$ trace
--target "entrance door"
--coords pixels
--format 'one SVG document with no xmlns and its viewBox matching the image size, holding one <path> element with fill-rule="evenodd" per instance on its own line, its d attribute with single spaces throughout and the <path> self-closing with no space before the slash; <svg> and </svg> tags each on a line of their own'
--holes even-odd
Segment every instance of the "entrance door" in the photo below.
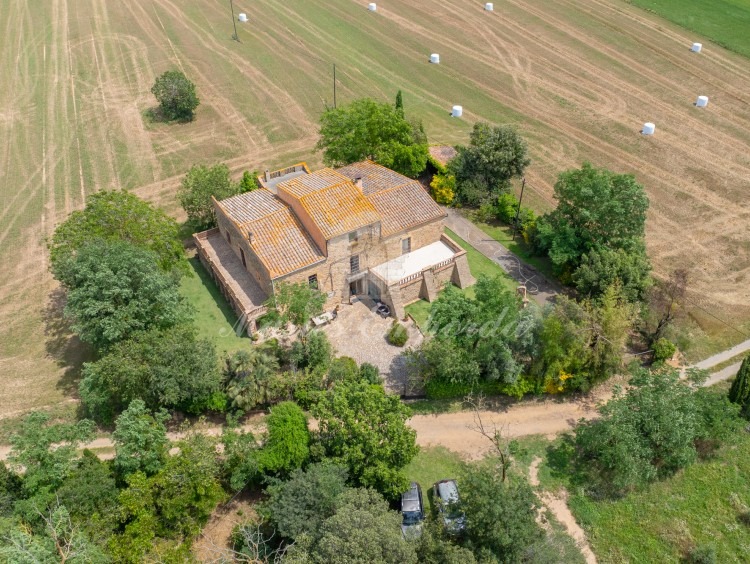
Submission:
<svg viewBox="0 0 750 564">
<path fill-rule="evenodd" d="M 354 281 L 350 283 L 350 295 L 360 295 L 364 294 L 364 279 L 360 279 Z"/>
</svg>

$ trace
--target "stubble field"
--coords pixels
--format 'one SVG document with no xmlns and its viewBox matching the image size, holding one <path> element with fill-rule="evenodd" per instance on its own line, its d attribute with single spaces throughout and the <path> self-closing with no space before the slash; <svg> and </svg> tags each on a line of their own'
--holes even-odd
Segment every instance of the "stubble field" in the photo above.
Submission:
<svg viewBox="0 0 750 564">
<path fill-rule="evenodd" d="M 553 181 L 560 171 L 586 161 L 637 175 L 651 197 L 647 239 L 657 276 L 684 265 L 693 271 L 692 300 L 704 307 L 693 312 L 708 331 L 733 336 L 712 314 L 736 324 L 750 321 L 750 197 L 750 62 L 705 41 L 702 55 L 689 53 L 690 43 L 703 39 L 626 3 L 614 0 L 495 1 L 495 13 L 484 12 L 482 0 L 382 0 L 372 14 L 360 0 L 236 0 L 235 11 L 249 14 L 249 24 L 237 24 L 241 42 L 233 42 L 228 1 L 127 0 L 49 0 L 41 6 L 21 0 L 0 0 L 6 20 L 0 40 L 0 260 L 0 417 L 59 403 L 73 394 L 78 365 L 88 352 L 68 336 L 59 318 L 59 297 L 48 271 L 44 240 L 68 213 L 83 206 L 87 195 L 99 189 L 129 189 L 180 216 L 173 197 L 181 176 L 194 163 L 227 162 L 234 171 L 280 166 L 303 159 L 317 166 L 320 156 L 312 153 L 320 111 L 333 101 L 331 65 L 337 63 L 339 103 L 366 95 L 388 101 L 402 88 L 407 112 L 422 119 L 432 143 L 465 142 L 472 121 L 516 123 L 529 141 L 533 162 L 528 174 L 535 202 L 550 207 Z M 201 103 L 195 123 L 179 125 L 151 124 L 143 115 L 155 104 L 149 90 L 158 73 L 178 67 L 196 82 Z M 646 120 L 657 123 L 657 135 L 649 139 L 637 133 Z M 710 107 L 700 111 L 692 105 L 699 93 L 710 97 Z M 464 106 L 463 120 L 448 117 L 452 104 Z M 441 54 L 441 65 L 427 63 L 432 52 Z"/>
</svg>

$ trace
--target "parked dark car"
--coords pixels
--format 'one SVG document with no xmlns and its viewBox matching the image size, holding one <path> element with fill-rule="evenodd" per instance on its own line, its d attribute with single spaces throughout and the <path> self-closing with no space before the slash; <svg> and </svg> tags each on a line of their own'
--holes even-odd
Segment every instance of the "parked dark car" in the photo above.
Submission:
<svg viewBox="0 0 750 564">
<path fill-rule="evenodd" d="M 421 534 L 422 522 L 425 516 L 422 492 L 420 485 L 416 482 L 412 482 L 408 490 L 402 494 L 401 501 L 401 510 L 403 518 L 402 527 L 402 531 L 405 537 L 417 537 Z"/>
<path fill-rule="evenodd" d="M 460 500 L 456 481 L 452 479 L 446 479 L 435 483 L 433 487 L 433 498 L 442 519 L 444 526 L 448 532 L 456 534 L 461 532 L 465 527 L 465 515 L 456 507 Z"/>
</svg>

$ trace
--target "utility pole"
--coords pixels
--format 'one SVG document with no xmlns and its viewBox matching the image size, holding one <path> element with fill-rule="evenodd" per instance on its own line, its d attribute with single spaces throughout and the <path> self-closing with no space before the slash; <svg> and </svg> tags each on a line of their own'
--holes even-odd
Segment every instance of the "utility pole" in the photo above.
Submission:
<svg viewBox="0 0 750 564">
<path fill-rule="evenodd" d="M 517 232 L 518 221 L 520 213 L 522 202 L 526 181 L 525 175 L 522 179 L 522 185 L 517 212 L 514 220 L 513 229 L 513 241 L 515 241 L 516 232 Z"/>
<path fill-rule="evenodd" d="M 239 42 L 239 39 L 237 34 L 235 16 L 234 17 L 233 6 L 233 0 L 230 0 L 230 7 L 232 16 L 232 20 L 234 29 L 234 34 L 232 37 L 232 39 Z"/>
<path fill-rule="evenodd" d="M 335 110 L 337 107 L 337 99 L 336 78 L 336 66 L 334 62 L 333 67 L 333 87 L 334 105 Z"/>
</svg>

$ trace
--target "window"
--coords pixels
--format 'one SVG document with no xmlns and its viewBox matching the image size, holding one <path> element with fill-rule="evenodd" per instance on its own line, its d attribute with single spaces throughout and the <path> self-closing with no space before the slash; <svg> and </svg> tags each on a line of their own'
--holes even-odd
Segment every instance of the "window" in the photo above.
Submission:
<svg viewBox="0 0 750 564">
<path fill-rule="evenodd" d="M 226 233 L 226 237 L 227 241 L 231 246 L 231 235 L 229 231 L 227 229 Z"/>
<path fill-rule="evenodd" d="M 354 255 L 350 257 L 350 269 L 351 273 L 355 273 L 359 272 L 359 257 L 358 255 Z"/>
<path fill-rule="evenodd" d="M 402 242 L 402 254 L 408 253 L 411 252 L 411 239 L 410 237 L 408 238 L 402 239 L 401 244 Z"/>
<path fill-rule="evenodd" d="M 247 268 L 245 254 L 244 255 L 244 251 L 241 247 L 240 250 L 240 251 L 242 263 L 245 268 Z"/>
<path fill-rule="evenodd" d="M 357 242 L 358 240 L 358 233 L 357 231 L 353 231 L 348 234 L 349 238 L 349 243 L 352 244 Z"/>
<path fill-rule="evenodd" d="M 308 284 L 311 288 L 318 289 L 318 281 L 317 274 L 314 274 L 308 277 Z"/>
</svg>

